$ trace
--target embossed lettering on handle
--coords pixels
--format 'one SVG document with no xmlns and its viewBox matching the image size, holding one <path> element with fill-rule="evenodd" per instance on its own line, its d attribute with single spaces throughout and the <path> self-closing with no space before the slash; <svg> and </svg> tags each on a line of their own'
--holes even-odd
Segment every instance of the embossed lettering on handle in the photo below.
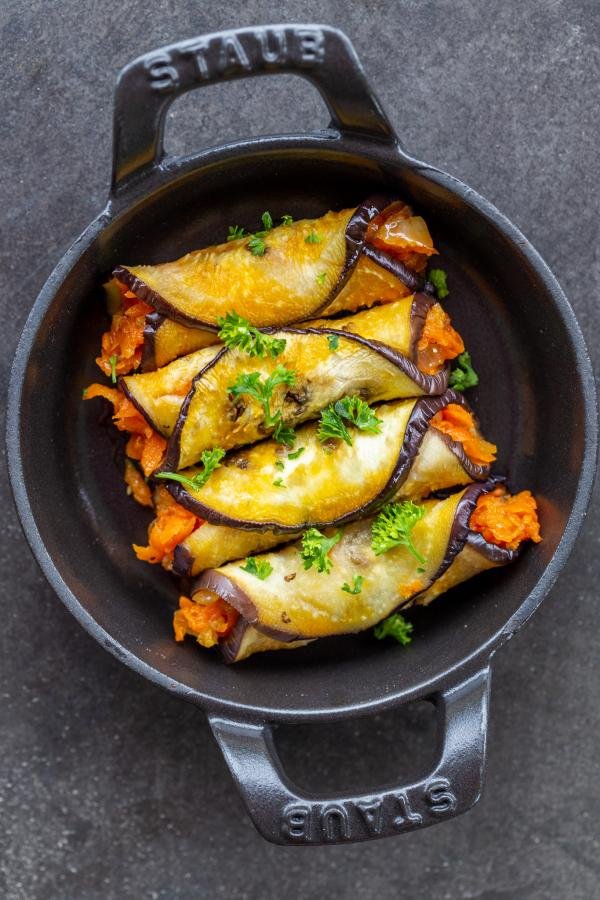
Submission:
<svg viewBox="0 0 600 900">
<path fill-rule="evenodd" d="M 354 797 L 346 796 L 323 798 L 307 796 L 288 780 L 274 745 L 272 730 L 268 725 L 243 723 L 211 717 L 211 725 L 255 824 L 263 836 L 275 843 L 317 844 L 353 842 L 379 838 L 430 825 L 464 812 L 477 802 L 481 792 L 484 763 L 490 671 L 486 668 L 459 685 L 433 697 L 441 719 L 439 757 L 433 771 L 424 779 L 408 786 L 394 787 Z"/>
<path fill-rule="evenodd" d="M 338 132 L 363 133 L 379 140 L 395 141 L 395 136 L 387 118 L 367 82 L 361 64 L 348 38 L 340 30 L 320 25 L 274 25 L 209 34 L 165 47 L 138 58 L 123 69 L 119 76 L 115 100 L 114 130 L 113 193 L 134 177 L 152 170 L 164 158 L 163 135 L 166 112 L 171 102 L 179 95 L 207 84 L 244 77 L 282 72 L 294 72 L 311 81 L 319 89 L 331 116 L 330 128 Z"/>
</svg>

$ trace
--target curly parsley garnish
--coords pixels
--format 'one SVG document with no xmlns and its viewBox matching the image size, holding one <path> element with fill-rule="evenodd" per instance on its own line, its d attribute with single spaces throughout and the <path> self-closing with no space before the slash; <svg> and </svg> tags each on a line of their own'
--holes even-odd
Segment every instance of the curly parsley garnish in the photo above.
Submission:
<svg viewBox="0 0 600 900">
<path fill-rule="evenodd" d="M 281 222 L 284 226 L 288 226 L 292 224 L 294 220 L 292 216 L 287 214 L 284 214 L 281 218 Z"/>
<path fill-rule="evenodd" d="M 293 452 L 288 453 L 288 459 L 294 460 L 300 457 L 305 450 L 307 448 L 303 447 L 300 447 L 300 448 Z"/>
<path fill-rule="evenodd" d="M 352 439 L 345 423 L 345 420 L 360 430 L 375 434 L 380 432 L 382 422 L 367 403 L 356 396 L 343 397 L 335 403 L 328 406 L 321 414 L 320 422 L 317 432 L 318 439 L 323 442 L 332 438 L 344 440 L 348 445 L 352 447 Z"/>
<path fill-rule="evenodd" d="M 437 298 L 441 300 L 450 294 L 447 285 L 447 279 L 446 272 L 442 269 L 431 269 L 428 273 L 427 278 L 433 285 L 436 291 Z"/>
<path fill-rule="evenodd" d="M 273 570 L 272 565 L 267 560 L 263 560 L 252 557 L 245 558 L 246 565 L 239 567 L 244 571 L 262 580 L 264 580 L 270 576 Z"/>
<path fill-rule="evenodd" d="M 113 384 L 117 384 L 117 379 L 116 366 L 119 358 L 115 355 L 109 356 L 110 374 L 111 381 Z"/>
<path fill-rule="evenodd" d="M 450 375 L 449 386 L 461 392 L 468 388 L 476 386 L 479 382 L 478 375 L 472 367 L 470 354 L 466 351 L 457 357 Z"/>
<path fill-rule="evenodd" d="M 310 232 L 305 238 L 305 243 L 310 244 L 317 244 L 322 242 L 323 238 L 314 232 Z"/>
<path fill-rule="evenodd" d="M 190 478 L 180 473 L 172 472 L 162 472 L 156 473 L 155 477 L 165 479 L 176 481 L 182 484 L 190 490 L 194 491 L 198 490 L 204 486 L 215 469 L 220 466 L 220 462 L 225 455 L 225 451 L 220 448 L 214 448 L 212 449 L 203 451 L 201 455 L 201 462 L 203 466 L 203 470 Z"/>
<path fill-rule="evenodd" d="M 256 400 L 261 406 L 263 410 L 265 427 L 274 429 L 273 438 L 278 442 L 288 445 L 294 444 L 295 436 L 294 430 L 284 424 L 281 412 L 272 413 L 270 403 L 275 388 L 280 384 L 291 386 L 295 383 L 295 373 L 287 369 L 279 364 L 263 382 L 259 372 L 240 374 L 233 385 L 228 386 L 228 390 L 235 398 L 245 394 Z"/>
<path fill-rule="evenodd" d="M 261 256 L 265 254 L 266 250 L 266 244 L 264 240 L 264 233 L 255 233 L 248 242 L 247 246 L 251 253 L 256 256 Z"/>
<path fill-rule="evenodd" d="M 325 282 L 327 275 L 326 271 L 316 276 L 316 280 L 319 285 L 323 285 Z"/>
<path fill-rule="evenodd" d="M 234 226 L 229 226 L 228 230 L 227 241 L 229 242 L 243 238 L 246 234 L 245 229 L 241 226 L 236 225 Z"/>
<path fill-rule="evenodd" d="M 310 528 L 304 534 L 301 541 L 301 546 L 300 555 L 303 561 L 304 569 L 307 570 L 315 565 L 319 573 L 329 573 L 332 566 L 332 562 L 328 555 L 331 550 L 341 539 L 342 535 L 341 531 L 336 532 L 331 538 L 327 538 L 317 528 Z"/>
<path fill-rule="evenodd" d="M 363 580 L 363 576 L 359 575 L 354 577 L 353 581 L 351 586 L 346 582 L 342 585 L 341 590 L 349 594 L 353 595 L 357 595 L 361 592 L 362 588 Z"/>
<path fill-rule="evenodd" d="M 282 338 L 276 338 L 269 334 L 265 334 L 252 325 L 248 320 L 239 315 L 234 311 L 230 311 L 223 317 L 216 318 L 219 329 L 218 336 L 226 345 L 230 349 L 237 348 L 245 352 L 250 356 L 264 358 L 267 354 L 275 359 L 285 349 L 286 340 Z"/>
<path fill-rule="evenodd" d="M 270 231 L 273 227 L 273 220 L 271 215 L 268 211 L 264 211 L 261 217 L 262 224 L 265 231 Z"/>
<path fill-rule="evenodd" d="M 331 352 L 335 352 L 339 347 L 339 336 L 331 334 L 327 336 L 328 345 Z"/>
<path fill-rule="evenodd" d="M 283 483 L 283 481 L 282 477 L 279 477 L 273 481 L 273 486 L 280 488 L 284 488 L 288 487 Z"/>
<path fill-rule="evenodd" d="M 411 643 L 412 639 L 411 634 L 413 630 L 413 624 L 404 619 L 401 614 L 397 613 L 390 616 L 379 623 L 373 628 L 374 636 L 378 639 L 383 639 L 387 637 L 392 637 L 397 641 L 403 645 L 407 645 Z"/>
<path fill-rule="evenodd" d="M 371 524 L 372 542 L 372 548 L 376 555 L 380 555 L 396 547 L 405 546 L 421 565 L 425 564 L 426 560 L 415 547 L 412 540 L 412 530 L 425 514 L 425 508 L 410 501 L 394 502 L 386 504 Z"/>
</svg>

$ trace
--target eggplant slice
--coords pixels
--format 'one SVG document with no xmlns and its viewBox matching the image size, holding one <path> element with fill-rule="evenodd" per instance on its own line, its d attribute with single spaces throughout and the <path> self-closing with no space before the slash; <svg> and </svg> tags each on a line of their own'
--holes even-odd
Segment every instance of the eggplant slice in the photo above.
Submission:
<svg viewBox="0 0 600 900">
<path fill-rule="evenodd" d="M 313 327 L 280 329 L 272 333 L 285 340 L 285 348 L 276 359 L 251 357 L 243 351 L 224 347 L 212 356 L 195 377 L 171 435 L 164 465 L 165 470 L 177 471 L 197 463 L 203 451 L 216 447 L 228 450 L 264 439 L 273 429 L 264 426 L 264 409 L 258 401 L 247 395 L 233 396 L 229 389 L 242 374 L 258 373 L 262 383 L 280 366 L 294 373 L 293 386 L 277 385 L 270 401 L 270 410 L 273 417 L 280 413 L 284 424 L 292 428 L 319 415 L 328 404 L 355 394 L 370 403 L 409 397 L 441 394 L 448 384 L 449 366 L 445 365 L 436 375 L 423 374 L 412 359 L 428 310 L 436 301 L 423 293 L 411 298 L 334 321 L 321 320 Z M 143 383 L 154 397 L 157 391 L 151 378 L 160 378 L 160 373 L 123 378 L 126 392 L 131 396 L 131 385 Z M 143 413 L 145 406 L 138 387 L 136 403 Z M 374 335 L 385 335 L 384 343 Z M 150 398 L 148 419 L 152 419 Z M 335 338 L 335 350 L 331 344 L 331 338 Z"/>
<path fill-rule="evenodd" d="M 300 537 L 299 533 L 285 534 L 276 534 L 272 531 L 258 532 L 223 526 L 215 526 L 208 522 L 204 522 L 175 548 L 172 566 L 173 573 L 179 576 L 195 576 L 205 569 L 218 567 L 226 562 L 269 550 L 285 542 L 293 541 Z"/>
<path fill-rule="evenodd" d="M 183 325 L 164 316 L 159 313 L 155 312 L 146 316 L 144 332 L 144 339 L 141 368 L 142 372 L 151 372 L 167 365 L 172 361 L 198 350 L 219 343 L 217 335 L 214 331 L 208 331 Z"/>
<path fill-rule="evenodd" d="M 470 529 L 469 521 L 479 496 L 498 487 L 495 479 L 482 484 L 473 485 L 445 499 L 424 501 L 425 515 L 412 530 L 412 541 L 425 560 L 421 566 L 406 547 L 400 546 L 378 556 L 372 549 L 371 518 L 347 525 L 340 540 L 330 552 L 331 570 L 320 574 L 315 567 L 306 570 L 299 554 L 300 544 L 293 544 L 257 558 L 269 562 L 273 572 L 262 581 L 241 568 L 241 563 L 233 563 L 204 572 L 193 585 L 192 598 L 199 591 L 212 591 L 240 612 L 240 619 L 230 636 L 220 644 L 226 660 L 237 661 L 263 649 L 275 649 L 283 644 L 367 630 L 395 611 L 415 604 L 426 605 L 443 592 L 485 570 L 510 563 L 520 551 L 500 548 Z M 341 589 L 344 584 L 351 584 L 358 574 L 363 578 L 361 593 L 351 594 Z M 275 643 L 263 646 L 256 633 L 263 635 Z"/>
<path fill-rule="evenodd" d="M 250 242 L 251 236 L 190 252 L 178 260 L 156 265 L 118 266 L 112 274 L 140 299 L 151 305 L 161 314 L 184 325 L 216 330 L 218 319 L 233 308 L 257 326 L 282 325 L 343 310 L 350 311 L 382 301 L 395 300 L 425 287 L 424 279 L 406 267 L 392 255 L 366 244 L 368 223 L 394 202 L 390 198 L 375 196 L 356 208 L 327 213 L 316 219 L 306 219 L 273 228 L 264 237 L 265 252 L 254 256 Z"/>
<path fill-rule="evenodd" d="M 304 449 L 297 458 L 289 458 L 290 451 L 273 441 L 265 441 L 230 455 L 201 488 L 193 490 L 178 482 L 166 481 L 167 487 L 176 501 L 210 523 L 256 532 L 295 533 L 309 526 L 324 527 L 349 521 L 365 515 L 391 498 L 420 498 L 433 492 L 488 478 L 490 467 L 477 465 L 470 460 L 461 445 L 429 424 L 434 415 L 449 404 L 460 404 L 471 412 L 463 396 L 449 389 L 442 397 L 394 402 L 376 407 L 376 414 L 381 421 L 379 433 L 374 434 L 351 429 L 352 446 L 340 441 L 322 443 L 317 436 L 317 422 L 298 429 L 296 447 Z M 191 478 L 200 470 L 192 468 L 183 473 Z"/>
</svg>

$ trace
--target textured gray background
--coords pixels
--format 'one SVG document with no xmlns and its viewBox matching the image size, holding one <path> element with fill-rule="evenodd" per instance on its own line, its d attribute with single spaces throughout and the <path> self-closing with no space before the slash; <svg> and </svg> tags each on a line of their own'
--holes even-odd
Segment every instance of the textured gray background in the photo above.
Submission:
<svg viewBox="0 0 600 900">
<path fill-rule="evenodd" d="M 312 849 L 272 847 L 257 837 L 247 819 L 201 713 L 162 693 L 118 664 L 79 629 L 46 586 L 25 546 L 3 481 L 3 623 L 0 632 L 0 896 L 7 898 L 235 898 L 406 897 L 538 900 L 599 897 L 600 735 L 597 620 L 599 521 L 596 509 L 563 576 L 534 620 L 495 660 L 486 790 L 481 804 L 468 815 L 430 830 L 369 845 Z M 2 156 L 3 384 L 20 329 L 39 288 L 62 252 L 103 205 L 108 185 L 112 91 L 117 70 L 134 56 L 167 42 L 220 28 L 280 21 L 322 21 L 342 26 L 349 33 L 407 149 L 458 176 L 496 203 L 537 246 L 566 288 L 598 364 L 599 305 L 598 110 L 600 8 L 596 0 L 481 2 L 253 2 L 233 4 L 186 2 L 5 0 L 1 5 Z M 432 751 L 432 717 L 421 706 L 368 723 L 352 722 L 340 728 L 291 728 L 281 739 L 292 773 L 319 772 L 318 782 L 339 787 L 357 786 L 376 773 L 409 772 Z M 206 89 L 180 101 L 172 112 L 168 145 L 175 152 L 254 133 L 315 127 L 325 122 L 321 103 L 306 84 L 283 77 Z"/>
</svg>

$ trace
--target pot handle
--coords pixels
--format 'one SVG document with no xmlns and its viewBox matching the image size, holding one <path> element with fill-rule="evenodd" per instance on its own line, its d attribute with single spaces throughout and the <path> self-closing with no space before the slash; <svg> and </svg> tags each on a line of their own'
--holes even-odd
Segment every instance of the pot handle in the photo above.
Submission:
<svg viewBox="0 0 600 900">
<path fill-rule="evenodd" d="M 117 81 L 114 116 L 112 194 L 116 193 L 131 178 L 156 167 L 164 157 L 163 136 L 166 112 L 174 99 L 188 91 L 208 84 L 256 75 L 291 72 L 306 78 L 318 88 L 331 114 L 331 127 L 340 132 L 357 132 L 388 142 L 396 141 L 393 129 L 368 83 L 361 64 L 351 42 L 343 32 L 330 26 L 284 24 L 217 32 L 167 46 L 139 57 L 122 70 Z"/>
<path fill-rule="evenodd" d="M 481 793 L 484 769 L 490 670 L 488 666 L 456 686 L 432 696 L 439 718 L 439 749 L 438 760 L 432 772 L 420 781 L 407 786 L 391 787 L 357 796 L 316 797 L 305 794 L 287 778 L 274 743 L 272 726 L 231 720 L 216 716 L 208 716 L 211 726 L 256 828 L 269 841 L 279 844 L 313 844 L 355 842 L 384 837 L 427 826 L 464 812 L 476 803 Z"/>
</svg>

